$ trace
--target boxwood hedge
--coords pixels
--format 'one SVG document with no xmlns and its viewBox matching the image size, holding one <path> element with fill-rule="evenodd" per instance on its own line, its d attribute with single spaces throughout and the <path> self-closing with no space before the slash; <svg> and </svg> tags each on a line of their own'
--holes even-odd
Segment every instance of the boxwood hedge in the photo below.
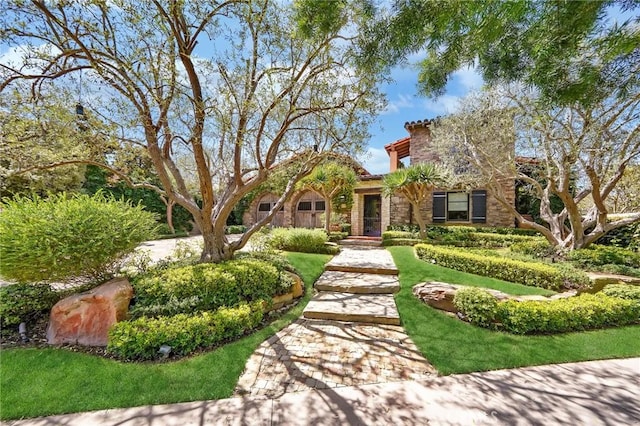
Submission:
<svg viewBox="0 0 640 426">
<path fill-rule="evenodd" d="M 421 259 L 429 262 L 433 262 L 442 266 L 469 273 L 500 279 L 507 281 L 554 290 L 558 290 L 564 287 L 587 286 L 590 281 L 586 275 L 578 271 L 565 271 L 544 263 L 528 262 L 499 257 L 489 257 L 455 248 L 436 246 L 425 244 L 417 244 L 415 248 L 417 256 Z"/>
</svg>

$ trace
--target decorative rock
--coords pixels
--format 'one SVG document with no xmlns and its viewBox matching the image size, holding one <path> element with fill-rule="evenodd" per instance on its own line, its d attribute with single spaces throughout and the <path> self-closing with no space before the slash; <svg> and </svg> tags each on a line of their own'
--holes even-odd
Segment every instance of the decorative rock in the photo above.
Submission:
<svg viewBox="0 0 640 426">
<path fill-rule="evenodd" d="M 133 295 L 133 289 L 126 278 L 115 278 L 89 291 L 72 295 L 56 303 L 51 311 L 49 325 L 47 331 L 48 344 L 57 344 L 68 343 L 89 346 L 107 346 L 108 330 L 115 323 L 127 317 L 129 303 Z"/>
<path fill-rule="evenodd" d="M 301 278 L 296 274 L 287 271 L 288 275 L 291 277 L 294 282 L 291 289 L 292 294 L 293 298 L 297 298 L 301 297 L 304 293 L 304 286 L 303 286 Z"/>
<path fill-rule="evenodd" d="M 418 284 L 413 287 L 413 294 L 428 305 L 437 309 L 455 313 L 459 313 L 453 302 L 456 292 L 461 289 L 470 287 L 471 286 L 458 285 L 441 282 L 427 282 Z M 544 301 L 567 298 L 572 297 L 577 295 L 577 291 L 574 290 L 555 294 L 548 297 L 537 295 L 514 296 L 495 290 L 482 288 L 500 301 L 508 300 L 525 301 L 533 300 Z"/>
</svg>

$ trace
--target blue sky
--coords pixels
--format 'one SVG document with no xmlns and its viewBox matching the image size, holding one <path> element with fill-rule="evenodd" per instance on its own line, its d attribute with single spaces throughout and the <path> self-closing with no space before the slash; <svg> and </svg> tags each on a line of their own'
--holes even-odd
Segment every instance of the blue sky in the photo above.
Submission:
<svg viewBox="0 0 640 426">
<path fill-rule="evenodd" d="M 364 167 L 373 174 L 380 174 L 389 172 L 389 160 L 383 146 L 409 135 L 403 127 L 405 122 L 429 119 L 454 111 L 458 100 L 463 97 L 471 91 L 480 89 L 483 83 L 482 78 L 474 68 L 461 69 L 452 76 L 446 87 L 446 93 L 438 98 L 428 98 L 418 95 L 418 71 L 414 64 L 421 58 L 409 58 L 409 65 L 399 66 L 393 69 L 391 73 L 392 82 L 384 84 L 379 88 L 387 95 L 388 105 L 385 111 L 377 117 L 376 121 L 370 128 L 371 138 L 369 142 L 369 153 L 363 160 Z"/>
</svg>

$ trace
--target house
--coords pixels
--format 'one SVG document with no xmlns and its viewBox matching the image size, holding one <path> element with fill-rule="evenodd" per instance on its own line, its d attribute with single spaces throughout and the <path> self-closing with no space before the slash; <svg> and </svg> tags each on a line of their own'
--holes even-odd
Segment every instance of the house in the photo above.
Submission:
<svg viewBox="0 0 640 426">
<path fill-rule="evenodd" d="M 422 213 L 428 224 L 451 225 L 464 225 L 502 227 L 513 227 L 515 220 L 513 213 L 503 205 L 485 188 L 480 187 L 469 191 L 446 188 L 435 188 Z M 382 187 L 383 175 L 372 175 L 361 168 L 360 173 L 360 181 L 354 191 L 352 207 L 347 217 L 351 225 L 351 234 L 357 236 L 379 236 L 389 225 L 410 224 L 416 223 L 410 203 L 400 195 L 389 197 L 382 196 Z M 409 136 L 384 146 L 389 156 L 391 173 L 403 165 L 402 160 L 408 158 L 411 165 L 423 162 L 438 162 L 438 157 L 431 148 L 430 126 L 434 123 L 430 120 L 404 123 Z M 322 227 L 321 217 L 324 212 L 325 204 L 321 196 L 312 191 L 305 191 L 295 194 L 275 216 L 272 222 L 272 226 L 315 227 Z M 277 199 L 276 194 L 265 194 L 256 198 L 245 213 L 245 224 L 250 224 L 267 214 Z M 505 197 L 513 206 L 515 202 L 515 180 L 507 179 L 501 185 Z"/>
</svg>

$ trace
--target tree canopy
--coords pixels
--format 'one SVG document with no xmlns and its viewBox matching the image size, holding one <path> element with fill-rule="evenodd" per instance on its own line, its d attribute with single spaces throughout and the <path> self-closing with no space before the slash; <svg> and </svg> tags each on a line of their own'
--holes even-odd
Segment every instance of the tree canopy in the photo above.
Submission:
<svg viewBox="0 0 640 426">
<path fill-rule="evenodd" d="M 570 249 L 583 248 L 594 242 L 609 231 L 640 220 L 640 212 L 615 220 L 609 220 L 608 203 L 628 169 L 640 160 L 640 91 L 623 100 L 613 96 L 590 107 L 575 104 L 567 107 L 552 107 L 540 102 L 535 94 L 520 87 L 472 94 L 461 102 L 459 112 L 438 120 L 432 131 L 433 144 L 440 150 L 442 160 L 453 163 L 466 162 L 469 166 L 469 172 L 457 176 L 459 181 L 471 181 L 476 185 L 486 185 L 503 205 L 510 209 L 523 226 L 538 230 L 555 246 Z M 505 179 L 517 179 L 525 183 L 532 196 L 540 200 L 540 218 L 545 224 L 540 224 L 523 217 L 508 200 L 499 183 Z M 554 197 L 561 202 L 560 210 L 551 207 Z M 515 152 L 528 154 L 530 158 L 515 158 Z M 516 145 L 516 150 L 504 148 L 509 145 Z"/>
<path fill-rule="evenodd" d="M 81 72 L 94 90 L 86 92 L 87 108 L 114 127 L 120 146 L 143 149 L 153 165 L 159 186 L 147 180 L 134 181 L 107 157 L 100 165 L 132 185 L 154 189 L 190 212 L 204 236 L 203 262 L 227 259 L 279 210 L 295 188 L 295 183 L 331 152 L 361 152 L 369 123 L 380 104 L 374 75 L 358 70 L 355 61 L 361 15 L 357 3 L 333 10 L 329 26 L 312 19 L 317 3 L 300 1 L 293 5 L 270 0 L 229 0 L 211 3 L 150 0 L 138 1 L 108 1 L 55 3 L 11 1 L 0 4 L 0 41 L 23 54 L 15 62 L 0 64 L 0 93 L 15 87 L 30 90 L 34 95 L 68 85 L 71 77 Z M 282 195 L 269 214 L 249 229 L 239 241 L 229 242 L 223 233 L 227 218 L 242 198 L 268 179 L 270 174 L 284 167 L 292 172 Z M 81 164 L 84 160 L 65 158 L 54 165 Z M 195 191 L 202 203 L 195 201 Z"/>
<path fill-rule="evenodd" d="M 477 66 L 487 84 L 520 81 L 538 89 L 544 98 L 552 103 L 566 105 L 577 101 L 586 104 L 604 99 L 614 87 L 622 92 L 630 85 L 637 84 L 640 72 L 636 58 L 640 53 L 640 5 L 637 1 L 595 0 L 544 1 L 528 0 L 503 1 L 487 0 L 463 1 L 411 0 L 395 2 L 392 8 L 377 11 L 379 18 L 369 27 L 365 45 L 364 62 L 375 68 L 384 68 L 401 62 L 412 54 L 427 54 L 420 62 L 419 89 L 426 95 L 441 95 L 450 76 L 461 67 Z M 620 22 L 613 22 L 612 12 L 624 17 Z"/>
</svg>

